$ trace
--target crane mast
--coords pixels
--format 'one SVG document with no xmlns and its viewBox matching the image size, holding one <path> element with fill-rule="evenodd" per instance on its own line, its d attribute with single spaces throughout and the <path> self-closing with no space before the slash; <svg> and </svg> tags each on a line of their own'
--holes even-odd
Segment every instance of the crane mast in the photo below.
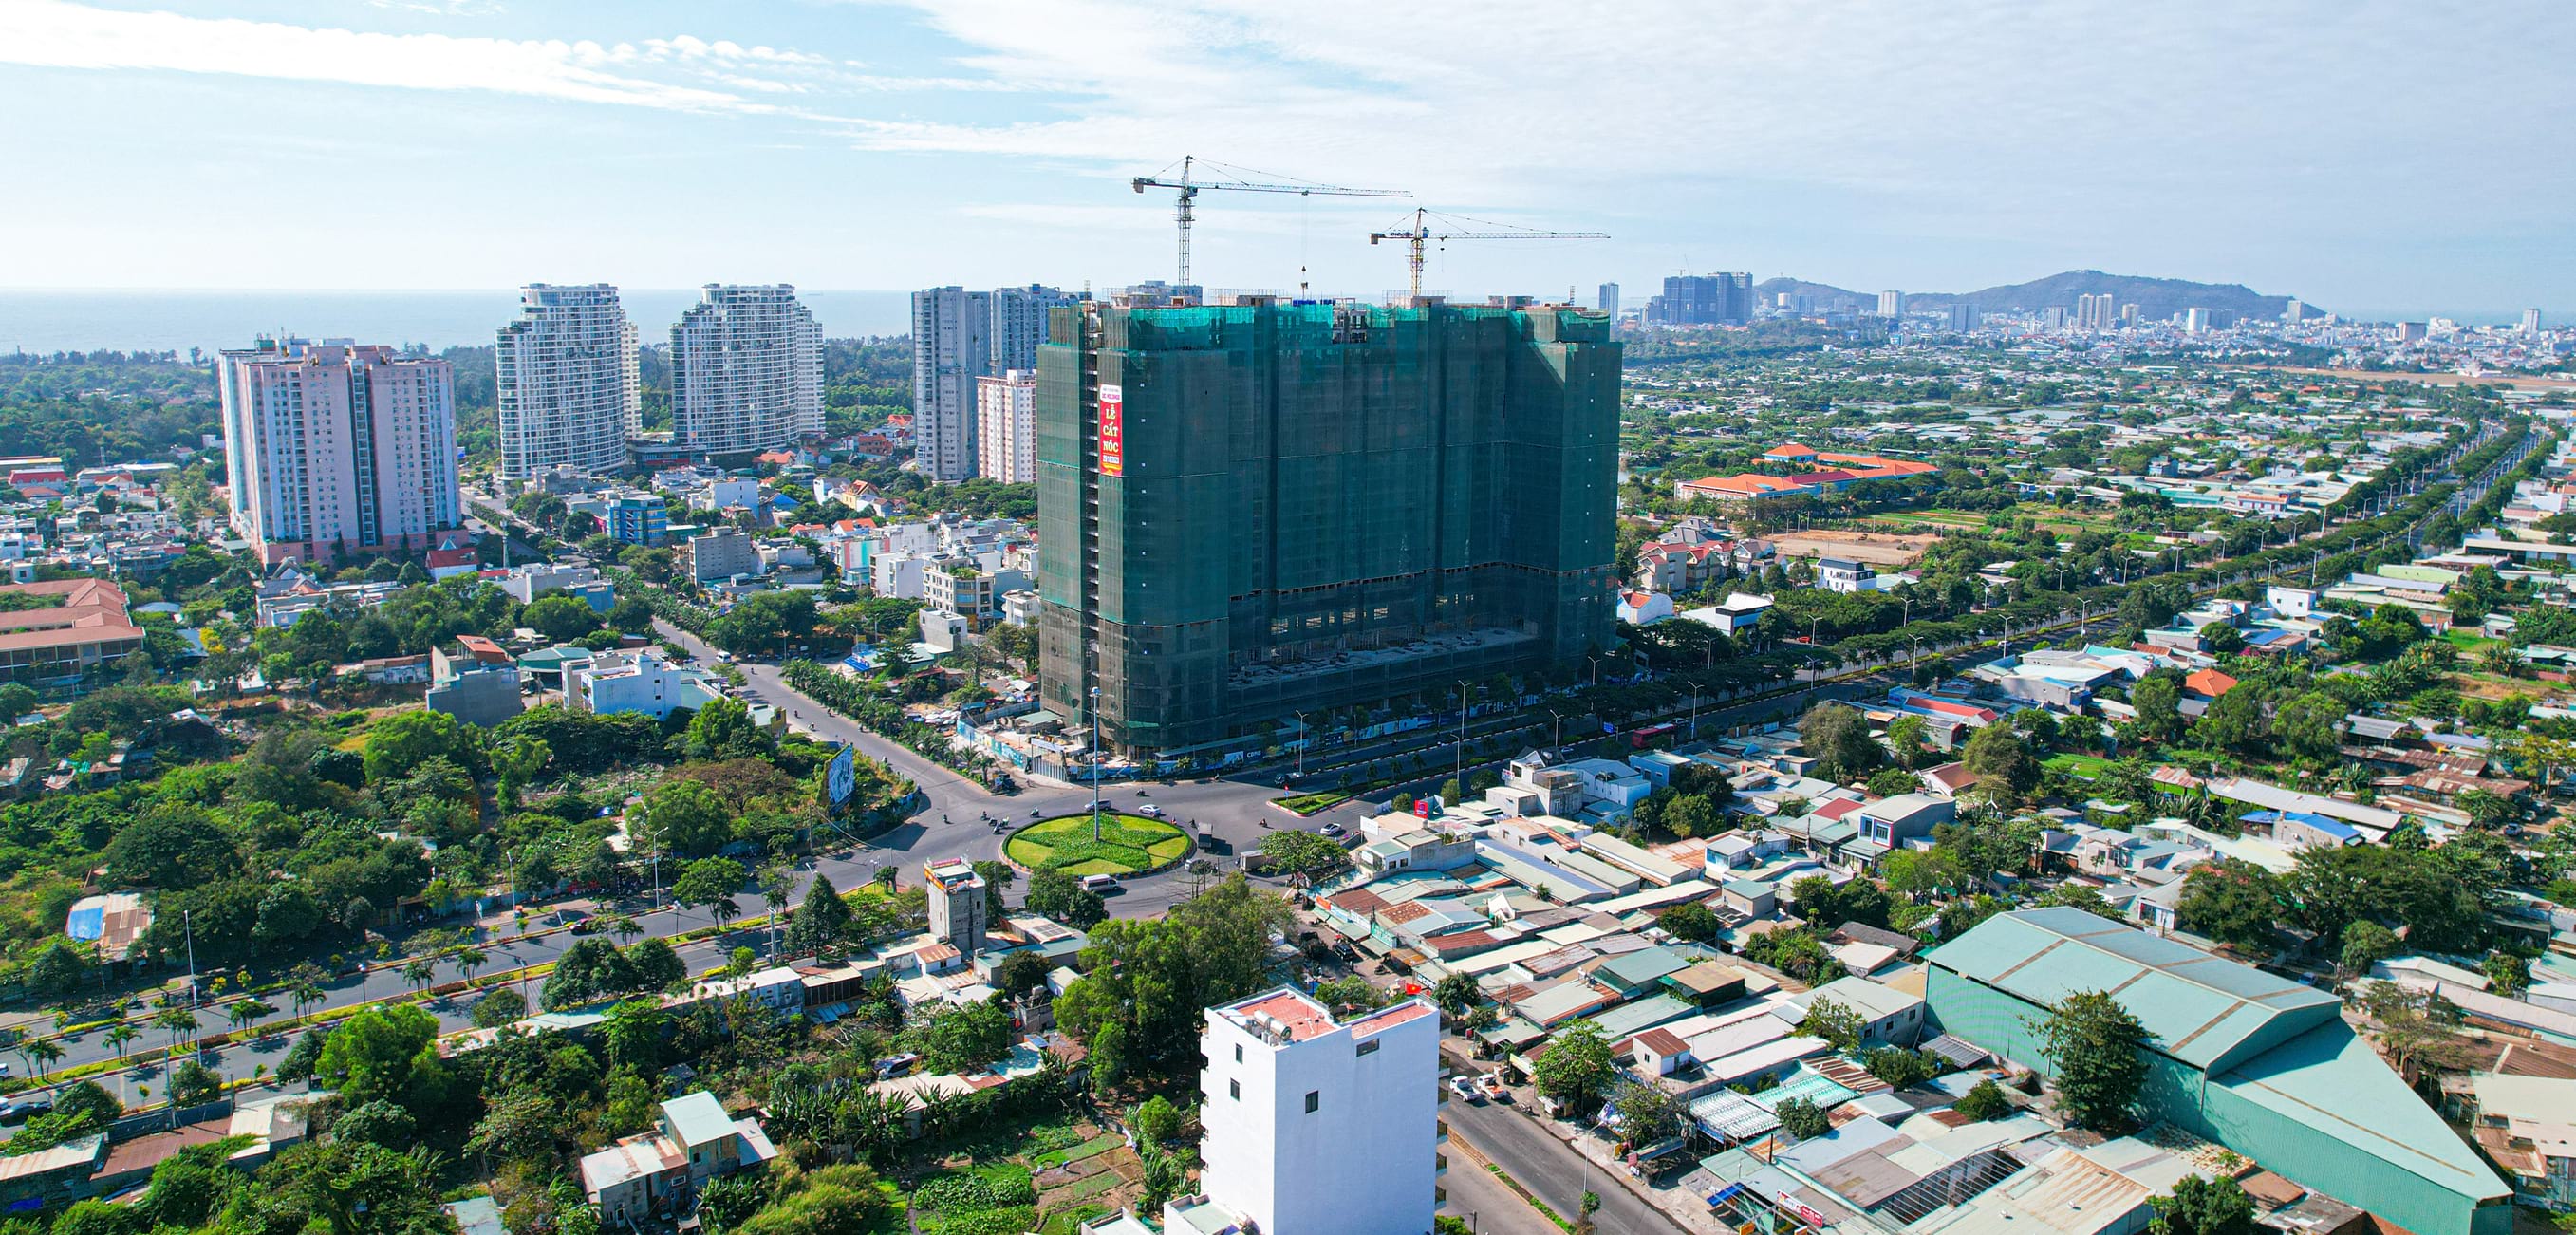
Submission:
<svg viewBox="0 0 2576 1235">
<path fill-rule="evenodd" d="M 1409 190 L 1358 189 L 1317 183 L 1295 182 L 1287 178 L 1270 181 L 1253 180 L 1234 173 L 1243 172 L 1253 176 L 1270 175 L 1185 156 L 1177 165 L 1177 175 L 1170 166 L 1152 176 L 1137 176 L 1130 181 L 1133 191 L 1140 194 L 1153 187 L 1175 190 L 1174 217 L 1177 229 L 1177 286 L 1190 286 L 1192 274 L 1192 234 L 1195 221 L 1195 200 L 1199 193 L 1210 190 L 1294 194 L 1302 196 L 1329 196 L 1410 198 Z M 1193 178 L 1201 164 L 1219 169 L 1222 178 L 1209 179 Z"/>
<path fill-rule="evenodd" d="M 1515 228 L 1491 231 L 1434 231 L 1427 225 L 1434 212 L 1416 208 L 1410 225 L 1368 233 L 1371 245 L 1390 240 L 1403 240 L 1408 246 L 1409 296 L 1417 301 L 1420 297 L 1427 242 L 1458 240 L 1531 240 L 1548 239 L 1571 240 L 1608 240 L 1610 236 L 1603 232 L 1553 231 Z M 1460 222 L 1479 222 L 1461 218 Z M 1506 225 L 1486 224 L 1492 228 Z"/>
</svg>

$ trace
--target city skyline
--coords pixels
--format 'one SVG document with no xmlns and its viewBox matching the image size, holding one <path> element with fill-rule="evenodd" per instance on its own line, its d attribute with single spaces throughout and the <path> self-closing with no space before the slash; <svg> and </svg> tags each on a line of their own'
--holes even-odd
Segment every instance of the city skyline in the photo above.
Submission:
<svg viewBox="0 0 2576 1235">
<path fill-rule="evenodd" d="M 16 161 L 43 191 L 0 204 L 0 226 L 49 239 L 6 276 L 22 287 L 291 287 L 313 282 L 292 266 L 241 262 L 241 253 L 401 240 L 380 264 L 388 288 L 512 287 L 533 278 L 682 288 L 713 278 L 825 288 L 1119 284 L 1171 273 L 1170 200 L 1125 184 L 1189 153 L 1320 182 L 1412 189 L 1425 205 L 1518 225 L 1609 231 L 1612 242 L 1471 246 L 1434 252 L 1425 285 L 1462 294 L 1650 284 L 1677 270 L 1743 269 L 1863 288 L 1963 290 L 2073 266 L 2241 283 L 2338 311 L 2514 313 L 2569 284 L 2571 222 L 2551 209 L 2576 172 L 2494 153 L 2576 119 L 2576 99 L 2555 68 L 2576 42 L 2576 19 L 2534 5 L 2439 13 L 2393 8 L 2238 11 L 2196 5 L 2107 17 L 2068 11 L 1693 9 L 1590 22 L 1557 8 L 1494 9 L 1474 21 L 1189 3 L 1174 12 L 1106 6 L 780 4 L 716 13 L 667 4 L 531 9 L 465 0 L 335 7 L 249 0 L 167 12 L 65 0 L 22 0 L 0 9 L 0 89 L 31 104 Z M 1204 283 L 1368 295 L 1403 284 L 1401 258 L 1362 239 L 1392 215 L 1385 202 L 1209 195 L 1197 240 Z M 209 131 L 262 133 L 220 157 L 257 178 L 173 212 L 171 185 L 214 172 Z M 2490 130 L 2481 141 L 2455 140 L 2464 100 Z M 1730 63 L 1721 91 L 1701 86 L 1710 54 Z M 1547 93 L 1556 82 L 1611 82 L 1605 91 Z"/>
</svg>

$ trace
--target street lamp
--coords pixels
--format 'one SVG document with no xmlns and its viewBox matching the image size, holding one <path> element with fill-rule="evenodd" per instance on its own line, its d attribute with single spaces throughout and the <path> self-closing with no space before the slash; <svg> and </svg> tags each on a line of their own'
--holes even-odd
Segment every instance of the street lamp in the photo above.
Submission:
<svg viewBox="0 0 2576 1235">
<path fill-rule="evenodd" d="M 1308 744 L 1308 733 L 1304 712 L 1301 710 L 1294 713 L 1298 722 L 1298 748 L 1295 775 L 1301 779 L 1303 775 L 1303 760 Z"/>
<path fill-rule="evenodd" d="M 1093 833 L 1092 840 L 1096 843 L 1100 840 L 1101 826 L 1101 764 L 1098 732 L 1100 689 L 1094 685 L 1088 691 L 1091 704 L 1091 729 L 1089 757 L 1091 783 L 1093 791 L 1092 813 Z"/>
</svg>

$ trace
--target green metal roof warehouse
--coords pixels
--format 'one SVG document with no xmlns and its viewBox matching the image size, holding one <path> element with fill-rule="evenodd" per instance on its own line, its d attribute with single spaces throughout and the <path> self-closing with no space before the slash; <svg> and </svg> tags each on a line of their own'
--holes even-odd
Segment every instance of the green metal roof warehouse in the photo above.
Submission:
<svg viewBox="0 0 2576 1235">
<path fill-rule="evenodd" d="M 2512 1225 L 2509 1188 L 2342 1020 L 2333 996 L 2073 908 L 2045 908 L 1999 914 L 1928 954 L 1927 999 L 1939 1027 L 2026 1067 L 2048 1073 L 2032 1022 L 2068 995 L 2081 991 L 2110 992 L 2153 1036 L 2145 1106 L 2149 1115 L 2214 1140 L 2297 1183 L 2362 1208 L 2421 1235 L 2503 1235 Z"/>
</svg>

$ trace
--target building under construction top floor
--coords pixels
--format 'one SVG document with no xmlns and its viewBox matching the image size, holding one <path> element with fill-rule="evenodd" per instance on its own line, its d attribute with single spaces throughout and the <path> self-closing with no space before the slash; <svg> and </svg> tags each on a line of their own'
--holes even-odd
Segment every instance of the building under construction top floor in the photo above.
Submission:
<svg viewBox="0 0 2576 1235">
<path fill-rule="evenodd" d="M 1056 310 L 1039 361 L 1038 421 L 1042 698 L 1077 729 L 1092 723 L 1094 695 L 1103 747 L 1132 756 L 1169 760 L 1256 747 L 1293 714 L 1455 689 L 1459 680 L 1566 664 L 1611 641 L 1615 599 L 1614 522 L 1620 356 L 1605 314 L 1560 306 L 1418 304 L 1411 308 L 1260 300 L 1232 305 L 1153 308 L 1090 305 Z"/>
</svg>

